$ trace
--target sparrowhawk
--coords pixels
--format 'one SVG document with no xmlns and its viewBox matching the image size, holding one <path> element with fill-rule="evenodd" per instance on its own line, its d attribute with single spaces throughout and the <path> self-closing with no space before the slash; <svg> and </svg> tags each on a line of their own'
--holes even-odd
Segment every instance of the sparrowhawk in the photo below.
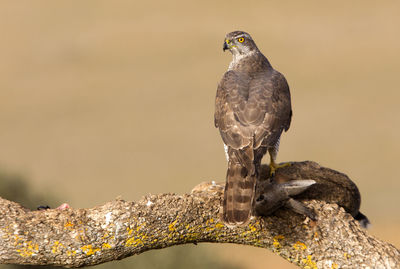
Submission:
<svg viewBox="0 0 400 269">
<path fill-rule="evenodd" d="M 223 51 L 228 50 L 232 53 L 233 59 L 218 86 L 216 97 L 215 112 L 215 126 L 218 127 L 224 144 L 228 162 L 223 208 L 223 219 L 225 223 L 232 225 L 239 225 L 247 223 L 252 213 L 256 179 L 262 158 L 268 150 L 270 157 L 271 172 L 279 167 L 275 161 L 278 151 L 281 133 L 289 129 L 292 114 L 290 93 L 288 84 L 284 76 L 273 68 L 266 57 L 262 54 L 249 34 L 242 31 L 235 31 L 226 35 L 223 46 Z"/>
</svg>

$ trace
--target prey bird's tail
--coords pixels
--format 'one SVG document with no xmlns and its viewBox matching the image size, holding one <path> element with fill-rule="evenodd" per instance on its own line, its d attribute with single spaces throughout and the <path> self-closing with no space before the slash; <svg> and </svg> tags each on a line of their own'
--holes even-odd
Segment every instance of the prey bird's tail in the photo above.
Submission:
<svg viewBox="0 0 400 269">
<path fill-rule="evenodd" d="M 249 222 L 252 212 L 253 202 L 255 194 L 256 175 L 248 170 L 240 164 L 230 162 L 228 168 L 225 189 L 223 207 L 223 221 L 229 225 L 243 225 Z"/>
</svg>

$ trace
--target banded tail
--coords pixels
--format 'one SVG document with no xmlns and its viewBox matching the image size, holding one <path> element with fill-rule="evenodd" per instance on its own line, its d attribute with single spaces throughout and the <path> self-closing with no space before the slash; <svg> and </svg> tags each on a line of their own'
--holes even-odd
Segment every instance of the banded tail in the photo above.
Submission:
<svg viewBox="0 0 400 269">
<path fill-rule="evenodd" d="M 223 210 L 223 221 L 229 225 L 243 225 L 249 222 L 252 213 L 253 201 L 255 196 L 255 192 L 256 178 L 255 174 L 248 173 L 246 168 L 239 164 L 230 162 L 228 168 L 225 189 L 224 195 Z"/>
</svg>

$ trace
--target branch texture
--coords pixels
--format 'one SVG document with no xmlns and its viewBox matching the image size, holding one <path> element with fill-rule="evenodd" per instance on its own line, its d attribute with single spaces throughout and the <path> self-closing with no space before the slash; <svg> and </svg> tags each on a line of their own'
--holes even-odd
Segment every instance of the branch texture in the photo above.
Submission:
<svg viewBox="0 0 400 269">
<path fill-rule="evenodd" d="M 138 202 L 130 202 L 119 199 L 91 209 L 78 209 L 31 211 L 13 202 L 0 198 L 0 263 L 40 265 L 56 265 L 70 267 L 77 267 L 102 263 L 141 253 L 148 250 L 162 248 L 180 244 L 206 242 L 245 244 L 268 249 L 303 268 L 400 268 L 400 252 L 395 247 L 372 236 L 357 223 L 350 214 L 337 205 L 315 200 L 303 202 L 310 208 L 314 209 L 318 217 L 316 222 L 288 210 L 278 210 L 274 215 L 267 217 L 254 217 L 247 226 L 229 228 L 220 221 L 220 207 L 224 184 L 204 183 L 196 187 L 191 194 L 178 195 L 174 194 L 148 195 Z M 311 162 L 296 163 L 296 168 L 291 167 L 288 171 L 298 178 L 302 169 L 314 169 L 316 173 L 321 173 L 321 167 Z M 324 175 L 333 176 L 331 172 Z M 336 172 L 335 175 L 344 175 Z"/>
</svg>

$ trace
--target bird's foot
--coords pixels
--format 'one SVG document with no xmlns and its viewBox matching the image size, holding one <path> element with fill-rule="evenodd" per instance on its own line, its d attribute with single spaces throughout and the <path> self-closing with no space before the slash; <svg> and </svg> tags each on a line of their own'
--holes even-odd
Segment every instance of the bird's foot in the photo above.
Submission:
<svg viewBox="0 0 400 269">
<path fill-rule="evenodd" d="M 290 162 L 280 164 L 274 163 L 276 162 L 271 162 L 269 166 L 270 168 L 270 177 L 273 177 L 274 176 L 277 169 L 285 167 L 290 166 L 293 164 Z"/>
</svg>

